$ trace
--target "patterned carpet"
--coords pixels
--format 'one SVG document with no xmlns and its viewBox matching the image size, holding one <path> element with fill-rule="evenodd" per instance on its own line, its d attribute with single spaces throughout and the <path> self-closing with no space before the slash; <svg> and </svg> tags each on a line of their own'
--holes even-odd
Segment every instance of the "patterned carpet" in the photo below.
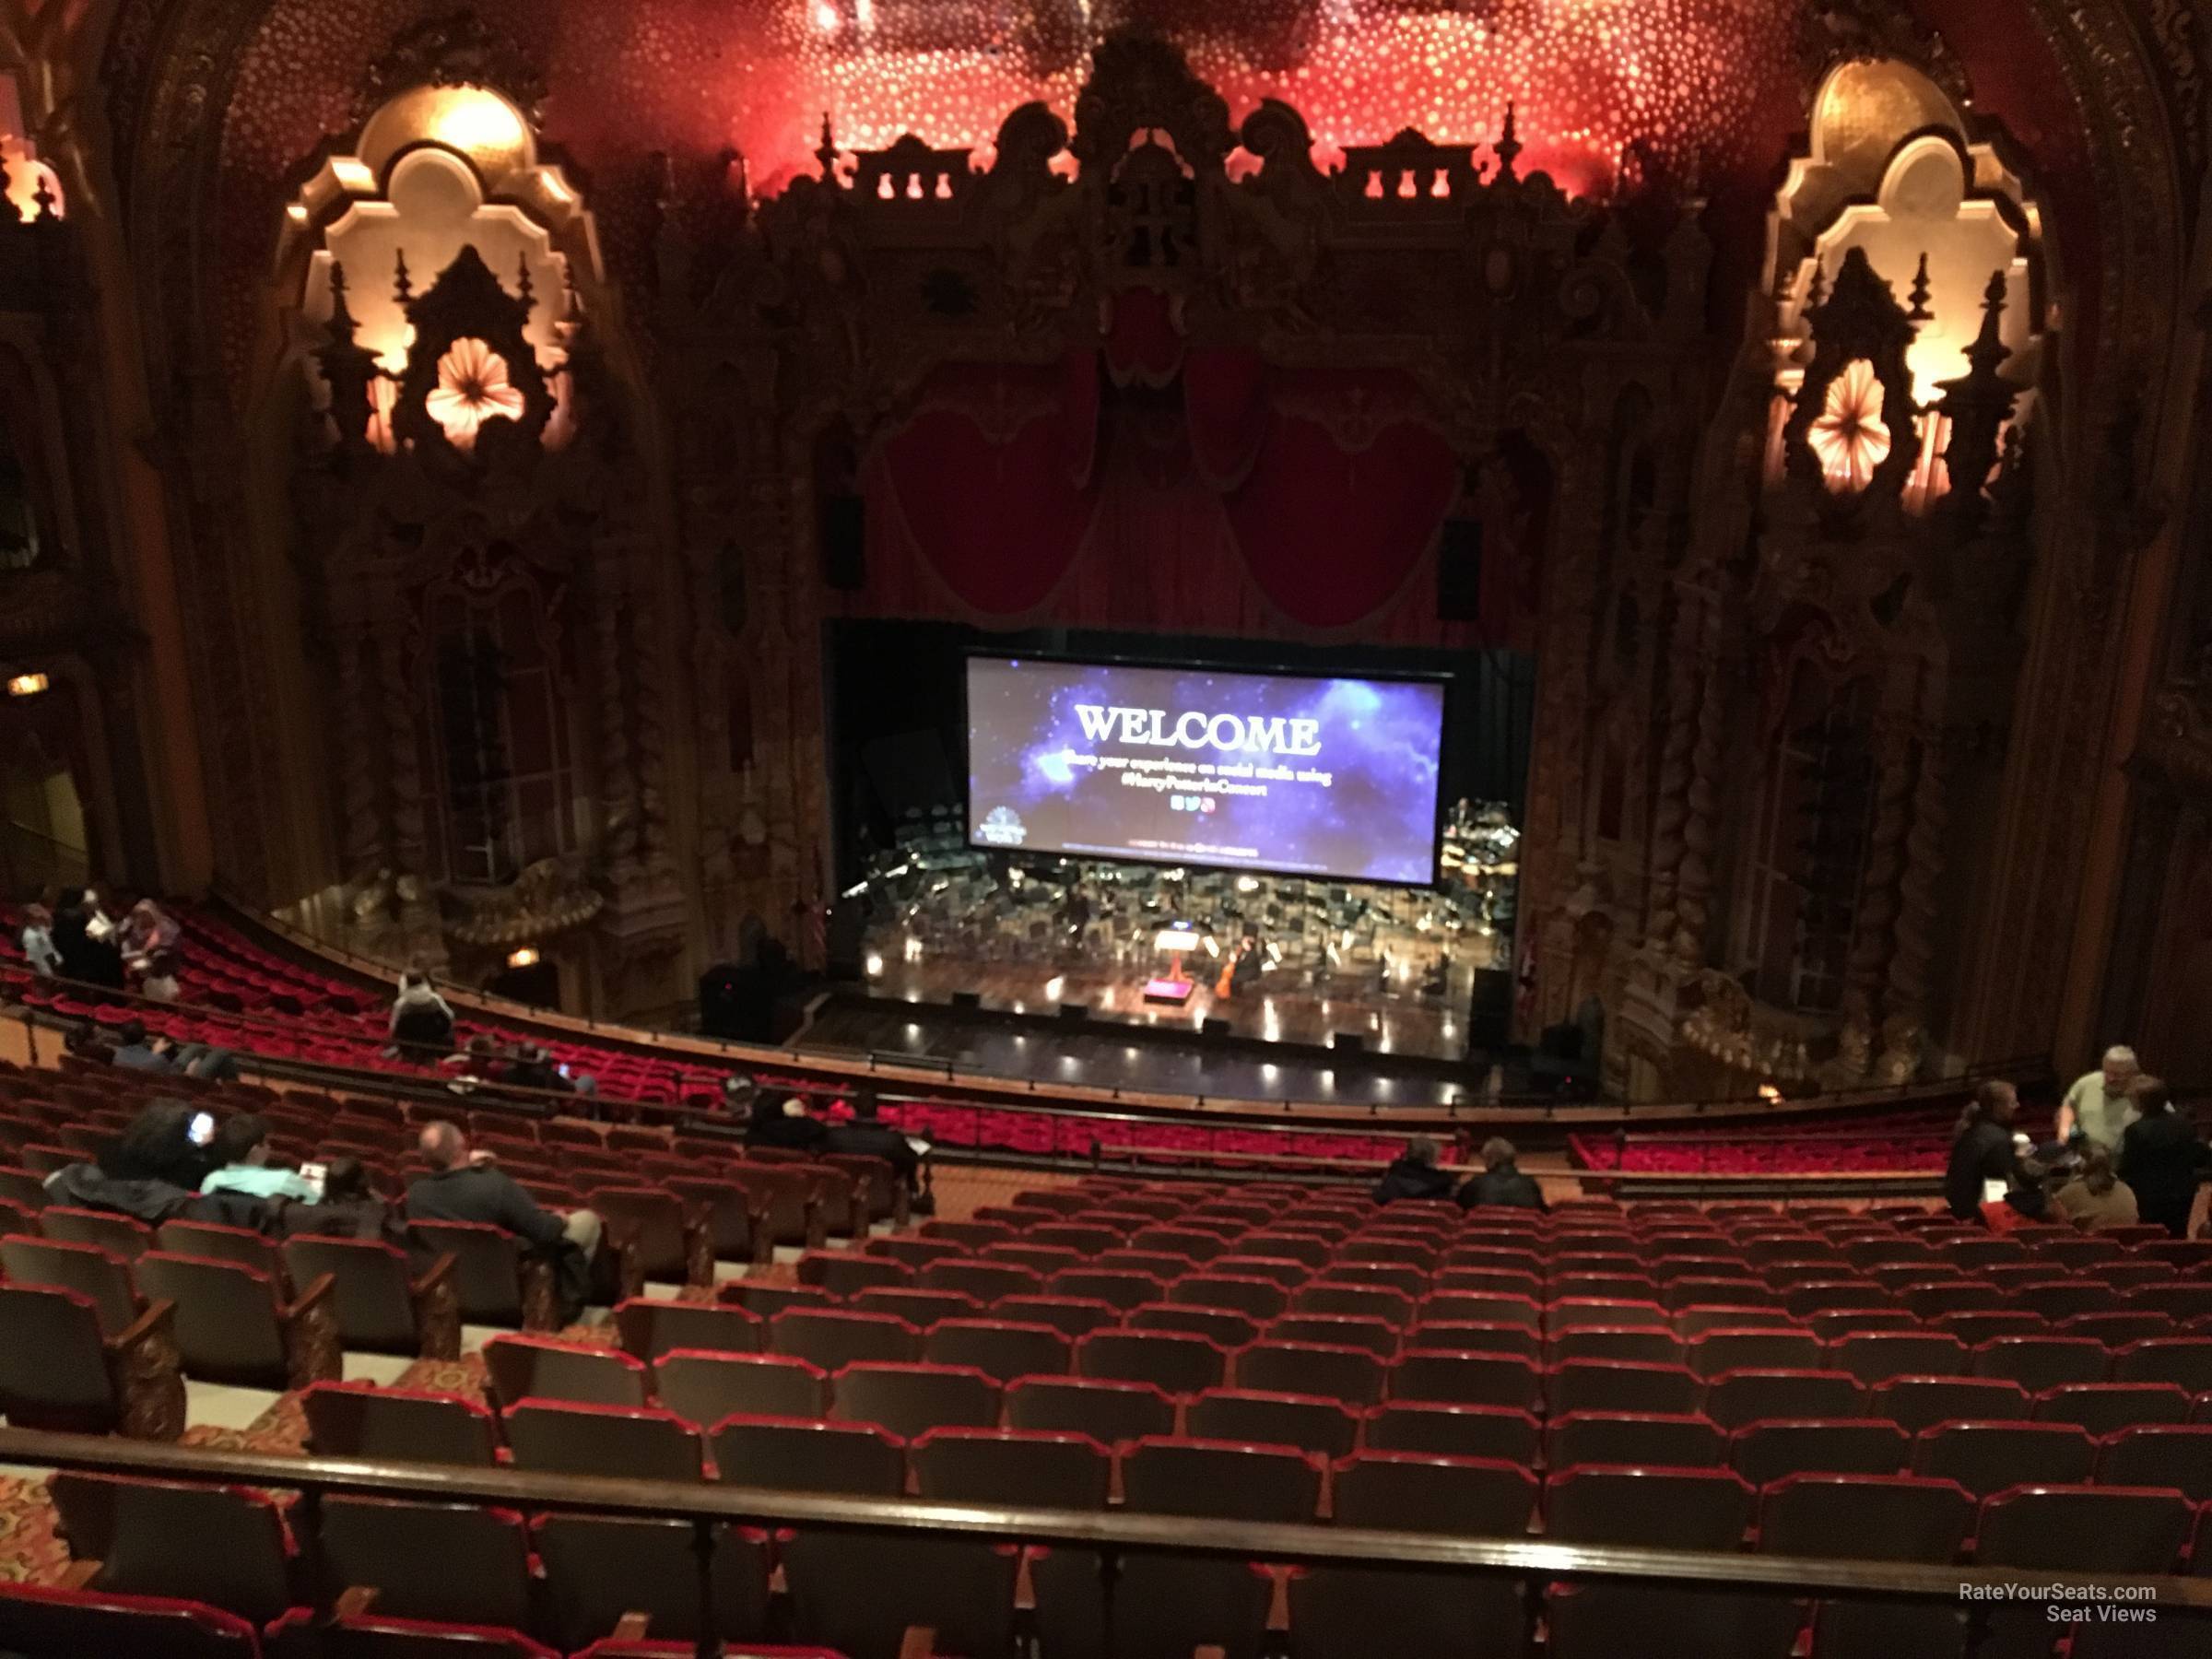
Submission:
<svg viewBox="0 0 2212 1659">
<path fill-rule="evenodd" d="M 68 1549 L 54 1530 L 54 1512 L 46 1498 L 43 1481 L 15 1477 L 0 1479 L 0 1583 L 57 1583 L 69 1562 Z"/>
</svg>

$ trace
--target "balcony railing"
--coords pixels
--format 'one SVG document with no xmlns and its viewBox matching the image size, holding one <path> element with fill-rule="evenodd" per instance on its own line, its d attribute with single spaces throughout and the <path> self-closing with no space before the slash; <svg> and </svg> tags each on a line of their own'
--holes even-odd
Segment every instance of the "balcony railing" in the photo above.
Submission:
<svg viewBox="0 0 2212 1659">
<path fill-rule="evenodd" d="M 2093 1573 L 1562 1544 L 1542 1540 L 1301 1524 L 1258 1524 L 1133 1513 L 819 1496 L 718 1483 L 574 1477 L 413 1463 L 214 1451 L 74 1435 L 0 1430 L 0 1462 L 20 1465 L 300 1492 L 291 1521 L 309 1560 L 318 1559 L 319 1500 L 327 1495 L 493 1504 L 526 1513 L 553 1511 L 620 1517 L 684 1519 L 698 1530 L 702 1606 L 712 1606 L 712 1528 L 724 1525 L 1065 1547 L 1099 1554 L 1106 1653 L 1113 1653 L 1113 1590 L 1121 1557 L 1131 1552 L 1300 1565 L 1419 1570 L 1448 1577 L 1518 1580 L 1538 1584 L 1586 1583 L 1965 1608 L 1965 1659 L 1981 1653 L 1997 1607 L 2123 1606 L 2154 1611 L 2156 1619 L 2201 1622 L 2212 1653 L 2212 1578 Z M 331 1615 L 347 1585 L 315 1584 L 317 1615 Z M 724 1643 L 711 1633 L 696 1641 L 699 1656 L 720 1655 Z"/>
</svg>

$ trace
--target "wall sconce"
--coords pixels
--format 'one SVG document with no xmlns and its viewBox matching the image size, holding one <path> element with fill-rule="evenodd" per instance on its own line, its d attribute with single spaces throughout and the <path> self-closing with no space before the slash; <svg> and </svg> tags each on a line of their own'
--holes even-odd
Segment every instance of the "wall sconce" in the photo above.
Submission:
<svg viewBox="0 0 2212 1659">
<path fill-rule="evenodd" d="M 508 967 L 512 969 L 524 969 L 536 965 L 540 960 L 540 952 L 534 947 L 524 947 L 512 951 L 506 959 Z"/>
<path fill-rule="evenodd" d="M 45 673 L 31 673 L 14 677 L 8 679 L 6 686 L 8 694 L 13 697 L 29 697 L 45 692 L 50 687 L 50 678 Z"/>
</svg>

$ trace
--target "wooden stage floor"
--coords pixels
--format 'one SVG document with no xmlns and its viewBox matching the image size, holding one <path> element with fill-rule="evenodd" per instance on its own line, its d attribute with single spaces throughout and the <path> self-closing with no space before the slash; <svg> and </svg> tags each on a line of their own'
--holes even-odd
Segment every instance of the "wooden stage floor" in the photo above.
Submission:
<svg viewBox="0 0 2212 1659">
<path fill-rule="evenodd" d="M 1195 989 L 1181 1007 L 1145 1002 L 1141 970 L 1092 965 L 963 960 L 933 951 L 912 959 L 885 953 L 869 955 L 867 990 L 877 998 L 914 1003 L 950 1003 L 955 992 L 974 992 L 989 1009 L 1050 1015 L 1064 1004 L 1085 1004 L 1093 1018 L 1169 1033 L 1195 1033 L 1208 1018 L 1229 1021 L 1236 1036 L 1324 1049 L 1338 1030 L 1359 1034 L 1370 1052 L 1456 1061 L 1465 1058 L 1466 1014 L 1473 970 L 1461 967 L 1442 995 L 1424 997 L 1412 983 L 1395 980 L 1385 992 L 1377 974 L 1339 974 L 1323 987 L 1284 971 L 1264 973 L 1252 992 L 1226 998 L 1216 994 L 1219 963 L 1198 954 L 1185 970 Z"/>
<path fill-rule="evenodd" d="M 1319 988 L 1275 971 L 1246 994 L 1221 998 L 1195 962 L 1190 973 L 1197 987 L 1182 1007 L 1146 1003 L 1136 971 L 1088 965 L 959 960 L 937 952 L 893 956 L 870 953 L 866 981 L 825 999 L 793 1041 L 803 1050 L 873 1053 L 1045 1082 L 1263 1100 L 1286 1099 L 1405 1104 L 1478 1095 L 1491 1057 L 1465 1055 L 1465 1015 L 1472 969 L 1461 968 L 1444 996 L 1424 996 L 1410 983 L 1382 992 L 1373 974 L 1361 986 L 1346 974 Z M 1358 1057 L 1329 1051 L 1333 1032 L 1359 1033 L 1367 1047 Z M 1047 1023 L 1064 1003 L 1087 1006 L 1085 1021 Z M 972 992 L 983 999 L 981 1011 L 951 1006 L 955 992 Z M 1208 1018 L 1230 1022 L 1229 1041 L 1201 1033 Z M 1526 1085 L 1509 1072 L 1505 1088 Z"/>
</svg>

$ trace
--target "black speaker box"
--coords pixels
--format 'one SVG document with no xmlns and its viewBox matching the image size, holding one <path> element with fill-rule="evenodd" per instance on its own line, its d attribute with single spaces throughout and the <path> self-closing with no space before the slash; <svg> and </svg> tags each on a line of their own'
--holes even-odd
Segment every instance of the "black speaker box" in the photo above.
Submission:
<svg viewBox="0 0 2212 1659">
<path fill-rule="evenodd" d="M 982 999 L 980 994 L 965 991 L 953 993 L 950 1000 L 953 1009 L 968 1012 L 980 1011 L 982 1005 Z"/>
<path fill-rule="evenodd" d="M 866 917 L 861 900 L 841 898 L 831 906 L 825 925 L 826 970 L 830 978 L 849 982 L 864 977 L 864 940 Z"/>
<path fill-rule="evenodd" d="M 734 1041 L 771 1042 L 775 1036 L 775 986 L 773 977 L 759 968 L 741 968 L 727 962 L 710 967 L 699 980 L 700 1029 L 703 1035 Z"/>
<path fill-rule="evenodd" d="M 1079 1021 L 1088 1017 L 1089 1010 L 1087 1005 L 1073 1003 L 1061 1003 L 1058 1008 L 1058 1018 L 1066 1021 Z"/>
<path fill-rule="evenodd" d="M 1208 1017 L 1203 1020 L 1201 1030 L 1202 1035 L 1208 1037 L 1228 1037 L 1233 1033 L 1233 1024 L 1228 1019 Z"/>
<path fill-rule="evenodd" d="M 1439 621 L 1470 623 L 1481 621 L 1483 526 L 1478 520 L 1453 517 L 1445 520 L 1441 529 L 1437 559 L 1437 614 Z"/>
<path fill-rule="evenodd" d="M 1351 1053 L 1362 1053 L 1366 1046 L 1366 1039 L 1363 1033 L 1339 1030 L 1332 1034 L 1331 1048 Z"/>
<path fill-rule="evenodd" d="M 1475 971 L 1468 1016 L 1467 1042 L 1473 1048 L 1495 1049 L 1504 1047 L 1510 1041 L 1514 986 L 1513 975 L 1504 969 L 1485 969 Z"/>
<path fill-rule="evenodd" d="M 830 590 L 854 592 L 865 585 L 865 499 L 857 493 L 837 493 L 818 499 L 818 526 L 824 582 Z"/>
</svg>

